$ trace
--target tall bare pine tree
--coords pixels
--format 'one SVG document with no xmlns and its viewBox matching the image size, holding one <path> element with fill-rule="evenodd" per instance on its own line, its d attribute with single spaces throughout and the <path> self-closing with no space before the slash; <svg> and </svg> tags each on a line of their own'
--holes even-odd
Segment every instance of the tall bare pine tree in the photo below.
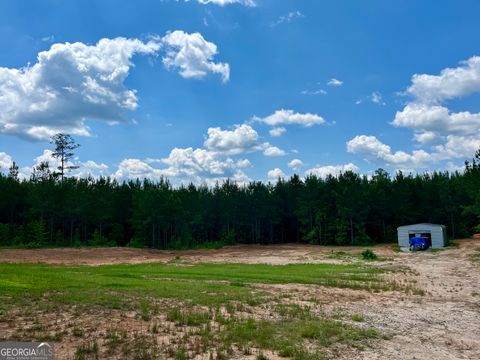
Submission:
<svg viewBox="0 0 480 360">
<path fill-rule="evenodd" d="M 59 177 L 63 181 L 65 177 L 66 173 L 78 168 L 78 166 L 73 165 L 69 162 L 74 156 L 74 150 L 77 149 L 80 145 L 76 143 L 72 136 L 62 133 L 58 133 L 51 137 L 51 141 L 50 143 L 55 145 L 55 149 L 51 156 L 55 158 L 60 161 L 60 165 L 57 167 L 57 171 L 53 172 L 53 176 L 57 178 Z"/>
</svg>

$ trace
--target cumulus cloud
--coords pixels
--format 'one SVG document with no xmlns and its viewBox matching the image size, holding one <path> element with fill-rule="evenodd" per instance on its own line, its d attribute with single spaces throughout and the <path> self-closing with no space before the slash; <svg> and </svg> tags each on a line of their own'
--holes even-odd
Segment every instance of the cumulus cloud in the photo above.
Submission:
<svg viewBox="0 0 480 360">
<path fill-rule="evenodd" d="M 285 131 L 286 133 L 286 128 L 284 127 L 276 127 L 269 130 L 269 132 L 270 136 L 275 137 L 280 137 Z"/>
<path fill-rule="evenodd" d="M 251 119 L 254 121 L 264 123 L 271 126 L 290 125 L 294 124 L 299 125 L 306 127 L 310 127 L 316 125 L 320 125 L 325 124 L 325 120 L 320 116 L 316 114 L 308 113 L 300 113 L 289 110 L 282 109 L 276 111 L 272 114 L 266 117 L 262 118 L 255 116 Z"/>
<path fill-rule="evenodd" d="M 277 156 L 285 156 L 286 154 L 287 153 L 283 150 L 275 146 L 271 146 L 266 147 L 263 153 L 266 156 L 272 157 Z"/>
<path fill-rule="evenodd" d="M 415 74 L 412 78 L 412 85 L 407 89 L 407 93 L 424 103 L 438 103 L 445 100 L 463 96 L 480 91 L 480 56 L 474 56 L 469 59 L 460 63 L 460 66 L 453 68 L 447 68 L 442 70 L 439 75 L 419 74 Z"/>
<path fill-rule="evenodd" d="M 331 79 L 327 82 L 328 87 L 329 86 L 338 87 L 343 85 L 343 81 L 339 80 L 335 78 L 333 78 Z"/>
<path fill-rule="evenodd" d="M 293 159 L 288 163 L 288 167 L 294 170 L 298 170 L 303 167 L 304 164 L 303 163 L 300 159 Z"/>
<path fill-rule="evenodd" d="M 210 73 L 219 73 L 225 82 L 229 77 L 229 64 L 212 62 L 213 57 L 218 53 L 216 45 L 207 41 L 198 33 L 188 34 L 182 31 L 173 31 L 162 38 L 155 37 L 145 42 L 138 39 L 117 38 L 113 39 L 104 38 L 94 45 L 90 45 L 79 42 L 53 44 L 49 49 L 38 54 L 36 63 L 22 68 L 12 68 L 0 67 L 0 132 L 37 140 L 48 140 L 54 133 L 63 132 L 79 136 L 90 136 L 91 132 L 85 121 L 92 120 L 102 121 L 111 124 L 132 122 L 128 117 L 128 113 L 138 108 L 138 99 L 136 90 L 126 88 L 125 81 L 133 65 L 132 58 L 137 54 L 156 56 L 163 48 L 166 53 L 162 60 L 168 69 L 179 69 L 180 75 L 186 78 L 201 78 Z"/>
<path fill-rule="evenodd" d="M 218 127 L 208 129 L 207 133 L 207 137 L 204 143 L 205 148 L 209 150 L 222 153 L 233 154 L 247 153 L 261 150 L 264 147 L 259 142 L 259 135 L 250 125 L 246 124 L 236 125 L 233 130 L 223 130 Z"/>
<path fill-rule="evenodd" d="M 413 130 L 413 140 L 423 149 L 415 150 L 410 153 L 399 151 L 393 152 L 389 146 L 381 142 L 374 136 L 361 135 L 354 138 L 347 143 L 347 150 L 352 153 L 360 154 L 365 160 L 411 170 L 421 168 L 444 161 L 450 162 L 455 159 L 464 159 L 473 155 L 480 145 L 480 113 L 472 113 L 468 111 L 453 112 L 444 104 L 447 100 L 464 96 L 480 91 L 480 57 L 475 56 L 463 62 L 457 68 L 447 68 L 441 71 L 439 75 L 421 74 L 415 74 L 412 78 L 412 82 L 405 94 L 411 97 L 402 110 L 397 112 L 394 119 L 391 123 L 394 127 L 403 127 Z"/>
<path fill-rule="evenodd" d="M 230 68 L 228 63 L 213 62 L 213 58 L 218 54 L 217 46 L 213 43 L 205 40 L 200 33 L 195 33 L 189 34 L 181 30 L 177 30 L 168 34 L 161 39 L 166 49 L 166 54 L 163 58 L 164 65 L 169 69 L 179 69 L 179 74 L 185 78 L 193 78 L 200 79 L 212 73 L 221 75 L 223 83 L 228 81 L 230 76 Z"/>
<path fill-rule="evenodd" d="M 452 113 L 444 106 L 419 103 L 411 103 L 406 105 L 402 111 L 397 112 L 395 118 L 392 123 L 395 127 L 406 127 L 412 129 L 418 134 L 430 133 L 426 136 L 430 138 L 451 134 L 467 136 L 473 135 L 477 137 L 480 133 L 480 113 L 471 113 L 467 111 L 462 112 Z M 419 139 L 423 139 L 420 135 Z"/>
<path fill-rule="evenodd" d="M 121 179 L 141 179 L 146 178 L 158 180 L 163 177 L 169 179 L 174 185 L 187 184 L 191 182 L 197 184 L 206 184 L 211 185 L 218 181 L 221 182 L 227 179 L 231 179 L 239 183 L 244 183 L 250 180 L 246 174 L 241 169 L 252 165 L 247 159 L 243 159 L 236 161 L 231 158 L 218 153 L 202 149 L 195 149 L 191 148 L 174 148 L 170 153 L 168 157 L 155 161 L 165 166 L 161 168 L 151 166 L 152 161 L 149 162 L 137 159 L 125 159 L 120 163 L 114 177 Z"/>
<path fill-rule="evenodd" d="M 126 88 L 124 82 L 132 65 L 131 58 L 136 54 L 155 54 L 161 46 L 155 41 L 143 42 L 137 39 L 115 38 L 117 39 L 103 39 L 93 46 L 79 43 L 54 44 L 49 50 L 40 52 L 34 65 L 19 69 L 0 67 L 0 132 L 24 136 L 35 139 L 45 139 L 60 131 L 76 135 L 87 136 L 91 133 L 85 123 L 88 118 L 110 123 L 127 121 L 125 117 L 125 111 L 134 110 L 137 106 L 137 97 L 135 91 Z"/>
<path fill-rule="evenodd" d="M 89 161 L 79 163 L 79 169 L 76 169 L 75 176 L 80 178 L 91 177 L 97 178 L 101 177 L 105 177 L 110 175 L 109 168 L 106 164 L 102 163 L 98 163 L 92 160 L 87 160 Z"/>
<path fill-rule="evenodd" d="M 307 176 L 316 176 L 320 178 L 325 178 L 330 175 L 337 176 L 341 173 L 345 172 L 350 171 L 358 173 L 359 169 L 356 165 L 352 163 L 347 163 L 349 164 L 335 165 L 321 166 L 317 166 L 306 171 L 305 174 Z"/>
<path fill-rule="evenodd" d="M 286 176 L 284 172 L 280 169 L 279 168 L 275 168 L 269 171 L 268 170 L 267 176 L 269 180 L 276 180 L 280 178 L 284 178 Z"/>
<path fill-rule="evenodd" d="M 7 172 L 13 162 L 13 160 L 11 156 L 4 152 L 0 152 L 0 172 Z"/>
<path fill-rule="evenodd" d="M 384 162 L 388 166 L 400 166 L 406 168 L 419 168 L 428 166 L 432 162 L 436 161 L 436 157 L 423 150 L 414 150 L 411 154 L 401 151 L 392 152 L 391 147 L 383 143 L 374 136 L 360 135 L 347 142 L 347 150 L 348 152 L 361 155 L 366 161 L 383 164 Z"/>
</svg>

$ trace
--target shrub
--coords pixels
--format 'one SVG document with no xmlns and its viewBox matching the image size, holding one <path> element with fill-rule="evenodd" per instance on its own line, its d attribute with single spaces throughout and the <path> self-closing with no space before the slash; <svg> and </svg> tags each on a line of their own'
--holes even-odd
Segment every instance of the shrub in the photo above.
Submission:
<svg viewBox="0 0 480 360">
<path fill-rule="evenodd" d="M 378 258 L 378 257 L 372 250 L 368 249 L 365 249 L 361 254 L 362 258 L 365 260 L 377 260 Z"/>
</svg>

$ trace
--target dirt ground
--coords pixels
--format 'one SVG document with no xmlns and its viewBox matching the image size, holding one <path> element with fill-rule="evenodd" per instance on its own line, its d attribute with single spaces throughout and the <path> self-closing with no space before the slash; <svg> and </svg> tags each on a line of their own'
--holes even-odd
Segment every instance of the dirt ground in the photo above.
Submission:
<svg viewBox="0 0 480 360">
<path fill-rule="evenodd" d="M 471 256 L 480 250 L 480 239 L 457 240 L 458 247 L 441 251 L 410 254 L 393 252 L 391 244 L 372 247 L 378 255 L 389 258 L 382 266 L 405 269 L 405 271 L 388 273 L 389 280 L 404 284 L 414 284 L 415 288 L 424 291 L 424 295 L 418 294 L 407 295 L 397 291 L 375 293 L 357 290 L 325 288 L 311 285 L 260 285 L 274 292 L 295 294 L 289 301 L 300 303 L 315 300 L 322 306 L 322 311 L 349 315 L 360 314 L 364 321 L 355 325 L 378 328 L 385 335 L 385 339 L 376 340 L 372 346 L 361 349 L 332 349 L 330 355 L 337 359 L 410 359 L 427 360 L 480 359 L 480 263 L 471 262 Z M 362 249 L 355 247 L 328 247 L 291 244 L 272 246 L 235 246 L 217 250 L 162 251 L 119 248 L 93 249 L 0 250 L 0 262 L 36 262 L 97 265 L 101 264 L 167 261 L 179 256 L 186 261 L 203 262 L 267 263 L 271 264 L 335 262 L 342 261 L 331 255 L 340 251 L 352 254 L 358 254 Z M 99 329 L 101 319 L 93 318 L 88 320 L 92 329 Z M 117 319 L 110 314 L 110 322 L 118 321 L 124 323 L 129 319 L 121 318 Z M 132 320 L 138 326 L 142 323 Z M 239 355 L 239 358 L 253 358 Z"/>
<path fill-rule="evenodd" d="M 215 250 L 193 250 L 169 251 L 146 249 L 124 248 L 65 248 L 43 249 L 0 249 L 0 262 L 21 263 L 39 263 L 74 265 L 100 265 L 126 263 L 132 264 L 173 260 L 178 256 L 187 261 L 195 262 L 236 263 L 265 263 L 278 265 L 292 263 L 312 263 L 325 262 L 330 254 L 341 251 L 354 254 L 363 251 L 358 247 L 339 247 L 319 246 L 300 244 L 287 244 L 283 245 L 246 245 L 230 246 Z M 390 245 L 379 245 L 371 248 L 380 256 L 394 257 L 395 253 Z"/>
</svg>

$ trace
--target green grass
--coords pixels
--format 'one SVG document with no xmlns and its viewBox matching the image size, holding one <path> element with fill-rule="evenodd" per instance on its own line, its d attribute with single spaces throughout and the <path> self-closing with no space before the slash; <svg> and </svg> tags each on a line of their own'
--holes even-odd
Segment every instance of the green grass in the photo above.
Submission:
<svg viewBox="0 0 480 360">
<path fill-rule="evenodd" d="M 9 300 L 30 302 L 37 298 L 43 298 L 58 304 L 92 304 L 114 308 L 132 307 L 132 299 L 141 297 L 142 301 L 133 307 L 140 308 L 140 316 L 146 320 L 150 319 L 149 298 L 170 298 L 188 300 L 195 305 L 223 305 L 233 300 L 254 305 L 260 302 L 261 293 L 244 284 L 262 283 L 267 284 L 314 284 L 333 287 L 357 289 L 386 290 L 390 286 L 375 275 L 386 271 L 370 267 L 355 265 L 317 264 L 299 264 L 278 266 L 259 264 L 172 264 L 158 263 L 127 265 L 83 266 L 63 266 L 40 264 L 9 264 L 1 263 L 0 268 L 0 300 L 5 303 Z"/>
</svg>

